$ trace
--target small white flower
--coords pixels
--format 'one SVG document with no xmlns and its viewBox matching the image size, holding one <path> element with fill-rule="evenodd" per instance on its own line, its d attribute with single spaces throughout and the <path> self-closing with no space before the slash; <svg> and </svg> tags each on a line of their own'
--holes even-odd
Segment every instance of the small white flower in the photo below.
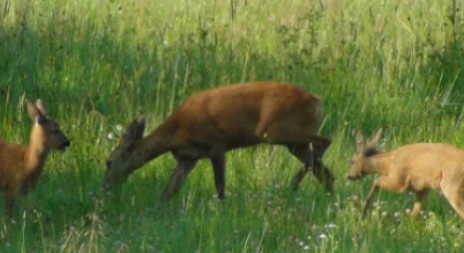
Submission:
<svg viewBox="0 0 464 253">
<path fill-rule="evenodd" d="M 337 227 L 336 224 L 332 223 L 328 223 L 330 224 L 326 224 L 325 227 L 329 229 L 332 229 Z"/>
<path fill-rule="evenodd" d="M 385 217 L 389 214 L 385 211 L 383 211 L 381 214 L 382 217 Z"/>
<path fill-rule="evenodd" d="M 107 134 L 107 139 L 109 140 L 113 140 L 115 137 L 113 133 L 111 132 Z"/>
<path fill-rule="evenodd" d="M 324 234 L 320 234 L 318 237 L 323 240 L 327 239 L 329 237 L 327 235 L 323 233 Z"/>
<path fill-rule="evenodd" d="M 309 246 L 307 245 L 306 245 L 302 248 L 305 250 L 309 250 Z"/>
<path fill-rule="evenodd" d="M 434 222 L 428 222 L 427 224 L 427 228 L 432 230 L 433 229 L 438 225 Z"/>
<path fill-rule="evenodd" d="M 123 126 L 119 124 L 115 126 L 115 129 L 120 132 L 123 130 Z"/>
<path fill-rule="evenodd" d="M 399 218 L 401 215 L 401 213 L 399 212 L 395 212 L 393 216 L 396 218 Z"/>
</svg>

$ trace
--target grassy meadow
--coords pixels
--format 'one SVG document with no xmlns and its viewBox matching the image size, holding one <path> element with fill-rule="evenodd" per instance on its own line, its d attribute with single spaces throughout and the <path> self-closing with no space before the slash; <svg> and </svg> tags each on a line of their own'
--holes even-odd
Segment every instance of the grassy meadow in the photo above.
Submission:
<svg viewBox="0 0 464 253">
<path fill-rule="evenodd" d="M 384 140 L 387 150 L 412 142 L 446 142 L 464 149 L 464 2 L 455 0 L 353 1 L 340 0 L 296 1 L 140 0 L 39 0 L 0 0 L 0 137 L 13 142 L 27 143 L 32 124 L 25 111 L 24 100 L 42 98 L 51 116 L 59 122 L 72 143 L 66 153 L 52 152 L 36 189 L 18 203 L 14 220 L 0 223 L 0 252 L 464 252 L 463 222 L 438 191 L 429 195 L 424 213 L 416 221 L 408 217 L 415 195 L 382 191 L 376 196 L 369 217 L 361 219 L 362 206 L 374 176 L 355 183 L 346 179 L 355 144 L 351 131 L 358 128 L 369 135 L 381 127 L 385 128 Z M 181 190 L 169 204 L 160 205 L 160 195 L 175 165 L 175 160 L 167 154 L 147 164 L 132 175 L 116 195 L 103 196 L 99 189 L 105 169 L 105 160 L 127 124 L 144 115 L 150 132 L 183 100 L 193 93 L 210 87 L 253 80 L 273 80 L 292 83 L 323 97 L 326 115 L 320 132 L 334 140 L 323 160 L 336 175 L 334 194 L 328 195 L 314 177 L 306 176 L 297 192 L 291 191 L 290 180 L 302 165 L 283 148 L 264 145 L 229 152 L 227 157 L 226 200 L 221 202 L 216 199 L 212 169 L 208 161 L 201 161 L 189 176 Z"/>
</svg>

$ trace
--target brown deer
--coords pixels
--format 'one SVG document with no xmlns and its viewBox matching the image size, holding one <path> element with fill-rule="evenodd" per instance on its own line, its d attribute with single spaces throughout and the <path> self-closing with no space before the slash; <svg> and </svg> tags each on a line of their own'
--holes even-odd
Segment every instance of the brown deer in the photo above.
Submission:
<svg viewBox="0 0 464 253">
<path fill-rule="evenodd" d="M 406 145 L 389 152 L 381 152 L 377 151 L 376 146 L 382 133 L 381 129 L 367 142 L 361 132 L 355 132 L 356 136 L 357 149 L 352 159 L 351 169 L 348 176 L 350 180 L 362 179 L 365 175 L 374 173 L 380 175 L 374 182 L 366 199 L 363 214 L 365 217 L 371 199 L 376 191 L 381 188 L 396 192 L 403 192 L 408 190 L 416 193 L 416 198 L 412 212 L 413 217 L 418 216 L 424 203 L 429 189 L 440 189 L 446 198 L 459 215 L 464 219 L 464 151 L 449 145 L 440 143 L 421 143 Z"/>
<path fill-rule="evenodd" d="M 195 93 L 182 104 L 159 126 L 147 136 L 143 137 L 145 126 L 144 120 L 135 121 L 129 125 L 122 137 L 119 144 L 112 152 L 109 157 L 103 185 L 107 190 L 123 183 L 130 174 L 149 161 L 167 152 L 171 152 L 177 161 L 177 165 L 163 194 L 164 201 L 170 198 L 179 190 L 182 183 L 199 159 L 207 158 L 211 160 L 218 197 L 223 200 L 225 187 L 225 153 L 229 150 L 264 143 L 283 145 L 305 165 L 293 178 L 293 186 L 296 190 L 300 182 L 311 166 L 314 174 L 328 191 L 332 191 L 334 178 L 329 169 L 322 164 L 321 159 L 331 140 L 316 135 L 322 116 L 321 102 L 320 98 L 292 85 L 272 82 L 255 82 L 225 86 Z"/>
<path fill-rule="evenodd" d="M 27 101 L 27 107 L 29 116 L 35 123 L 32 129 L 30 137 L 30 142 L 27 147 L 22 145 L 8 142 L 0 139 L 0 189 L 4 191 L 6 212 L 10 215 L 19 193 L 26 193 L 35 187 L 42 172 L 49 150 L 56 149 L 63 151 L 70 145 L 70 141 L 60 129 L 59 125 L 48 117 L 44 106 L 40 98 L 35 105 Z"/>
</svg>

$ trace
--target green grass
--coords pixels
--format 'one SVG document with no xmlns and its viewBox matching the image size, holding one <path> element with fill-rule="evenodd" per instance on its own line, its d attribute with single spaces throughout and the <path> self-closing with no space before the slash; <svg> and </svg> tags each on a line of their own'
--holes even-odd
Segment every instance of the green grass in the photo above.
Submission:
<svg viewBox="0 0 464 253">
<path fill-rule="evenodd" d="M 464 248 L 463 222 L 439 193 L 430 193 L 423 218 L 411 220 L 405 211 L 412 208 L 414 195 L 383 192 L 375 197 L 378 203 L 366 220 L 360 220 L 361 207 L 373 177 L 354 183 L 346 179 L 350 158 L 354 151 L 354 141 L 350 130 L 357 128 L 369 134 L 385 126 L 386 148 L 392 149 L 407 143 L 425 141 L 446 142 L 464 148 L 464 74 L 464 27 L 463 2 L 454 0 L 380 1 L 237 1 L 187 0 L 175 1 L 119 0 L 91 1 L 63 0 L 19 1 L 0 0 L 0 137 L 14 142 L 27 143 L 31 123 L 24 111 L 24 99 L 42 98 L 48 106 L 50 115 L 60 123 L 73 143 L 67 152 L 52 154 L 36 189 L 18 204 L 15 222 L 3 223 L 0 229 L 0 252 L 380 252 L 461 252 Z M 225 84 L 254 80 L 274 80 L 292 83 L 322 96 L 327 114 L 321 132 L 334 140 L 324 159 L 336 175 L 335 193 L 329 197 L 313 177 L 305 177 L 298 192 L 290 191 L 290 181 L 301 165 L 284 148 L 261 146 L 230 152 L 227 157 L 227 199 L 222 202 L 216 200 L 212 172 L 207 160 L 198 165 L 171 203 L 160 206 L 159 197 L 175 165 L 172 155 L 162 156 L 134 173 L 115 196 L 101 197 L 100 189 L 106 157 L 117 141 L 107 137 L 121 135 L 120 127 L 141 116 L 148 117 L 148 129 L 152 130 L 183 100 L 196 91 Z"/>
</svg>

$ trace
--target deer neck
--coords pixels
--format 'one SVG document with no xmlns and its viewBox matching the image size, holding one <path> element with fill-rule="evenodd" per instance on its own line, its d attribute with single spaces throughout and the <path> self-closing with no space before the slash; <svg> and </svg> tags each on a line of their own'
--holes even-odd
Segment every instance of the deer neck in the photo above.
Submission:
<svg viewBox="0 0 464 253">
<path fill-rule="evenodd" d="M 388 152 L 386 153 L 378 153 L 366 158 L 365 166 L 364 170 L 365 169 L 366 173 L 370 174 L 372 173 L 386 175 L 384 174 L 388 174 L 388 169 L 392 155 L 392 154 Z"/>
<path fill-rule="evenodd" d="M 25 173 L 27 174 L 36 173 L 40 173 L 43 169 L 49 150 L 45 145 L 44 136 L 43 130 L 39 126 L 35 125 L 31 131 L 30 142 L 27 148 L 25 158 Z"/>
<path fill-rule="evenodd" d="M 172 144 L 173 142 L 175 131 L 170 125 L 166 124 L 162 124 L 148 135 L 137 142 L 132 156 L 133 162 L 132 161 L 133 166 L 133 170 L 137 169 L 147 162 L 171 150 L 173 146 Z"/>
</svg>

